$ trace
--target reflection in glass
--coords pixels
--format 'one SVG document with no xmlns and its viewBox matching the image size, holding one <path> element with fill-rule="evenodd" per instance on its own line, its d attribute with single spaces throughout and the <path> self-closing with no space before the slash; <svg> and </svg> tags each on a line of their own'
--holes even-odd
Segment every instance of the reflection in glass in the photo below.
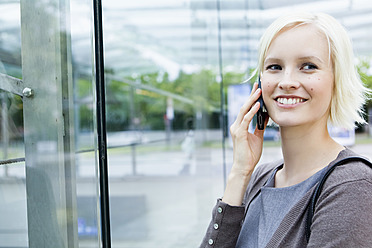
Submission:
<svg viewBox="0 0 372 248">
<path fill-rule="evenodd" d="M 225 105 L 225 99 L 221 99 L 218 59 L 222 54 L 224 92 L 226 96 L 229 85 L 241 83 L 256 64 L 256 46 L 263 29 L 276 17 L 294 6 L 334 13 L 350 30 L 358 56 L 372 55 L 368 34 L 369 22 L 372 6 L 365 1 L 337 1 L 337 9 L 334 1 L 316 1 L 309 4 L 296 1 L 286 1 L 285 5 L 270 1 L 221 1 L 221 30 L 219 30 L 216 1 L 120 1 L 108 0 L 103 2 L 104 25 L 107 121 L 112 235 L 113 247 L 180 247 L 197 247 L 208 223 L 212 206 L 223 191 L 222 131 L 221 102 Z M 76 233 L 79 247 L 100 247 L 100 225 L 96 141 L 95 92 L 92 49 L 92 4 L 90 0 L 54 0 L 55 5 L 44 1 L 23 1 L 23 4 L 38 3 L 38 13 L 44 15 L 36 29 L 52 25 L 47 20 L 67 20 L 66 27 L 61 26 L 47 34 L 71 39 L 58 55 L 52 48 L 53 57 L 45 49 L 46 40 L 36 34 L 21 45 L 20 1 L 2 1 L 0 21 L 0 73 L 21 80 L 25 71 L 48 77 L 53 71 L 42 69 L 43 64 L 52 64 L 59 55 L 64 54 L 68 63 L 61 67 L 65 82 L 72 82 L 72 94 L 56 105 L 69 107 L 63 110 L 72 114 L 70 123 L 63 127 L 72 133 L 73 149 L 70 154 L 62 154 L 54 141 L 37 139 L 38 154 L 32 154 L 42 161 L 48 152 L 54 152 L 53 162 L 62 164 L 61 171 L 69 164 L 76 164 L 73 173 L 76 177 L 64 177 L 76 193 L 76 210 L 76 230 L 67 230 Z M 48 170 L 48 165 L 33 174 L 34 178 L 26 178 L 24 158 L 25 154 L 24 131 L 30 124 L 24 116 L 33 117 L 33 111 L 24 112 L 24 101 L 31 101 L 4 90 L 4 80 L 0 83 L 0 220 L 0 246 L 28 247 L 29 239 L 26 198 L 31 196 L 38 201 L 47 198 L 64 199 L 64 195 L 51 190 L 41 190 L 40 186 L 56 189 L 59 183 L 47 178 L 60 170 Z M 41 112 L 55 102 L 51 94 L 58 96 L 62 89 L 41 80 L 34 83 L 44 93 L 38 96 L 41 103 L 33 109 Z M 364 126 L 356 134 L 355 151 L 371 156 L 370 139 Z M 265 143 L 266 158 L 281 157 L 276 129 L 270 136 L 274 141 Z M 29 63 L 27 68 L 22 68 L 22 59 L 21 52 L 27 46 L 30 52 L 38 51 L 36 58 L 43 57 L 43 63 Z M 358 67 L 365 83 L 370 84 L 370 58 L 361 58 Z M 47 124 L 43 119 L 31 119 L 42 135 L 56 127 L 54 123 Z M 26 197 L 26 179 L 34 181 L 36 190 Z M 227 166 L 231 166 L 232 156 L 231 147 L 226 144 Z M 29 11 L 30 21 L 35 21 L 37 11 Z M 64 163 L 63 156 L 73 158 L 73 163 Z M 218 32 L 221 32 L 221 55 L 219 49 Z M 55 234 L 58 229 L 45 225 Z M 60 208 L 60 214 L 69 210 Z"/>
<path fill-rule="evenodd" d="M 19 1 L 3 1 L 0 5 L 1 6 L 0 27 L 0 73 L 6 74 L 18 78 L 22 78 L 21 57 L 21 36 L 20 13 L 20 5 Z"/>
<path fill-rule="evenodd" d="M 23 125 L 23 105 L 21 97 L 4 90 L 11 88 L 5 84 L 12 84 L 12 79 L 7 82 L 0 80 L 0 166 L 0 234 L 1 246 L 8 247 L 24 247 L 28 246 L 28 233 L 26 203 L 25 170 L 24 157 L 25 157 Z M 10 77 L 22 78 L 20 48 L 21 50 L 20 29 L 20 7 L 19 2 L 14 1 L 1 4 L 2 13 L 0 17 L 0 74 L 4 77 Z"/>
<path fill-rule="evenodd" d="M 149 2 L 140 1 L 136 3 L 107 1 L 103 5 L 105 22 L 104 37 L 105 41 L 106 97 L 110 191 L 111 224 L 113 247 L 151 247 L 155 244 L 159 247 L 196 247 L 203 234 L 209 213 L 209 209 L 215 200 L 215 194 L 210 191 L 220 191 L 223 187 L 221 142 L 222 136 L 220 114 L 220 84 L 217 80 L 218 71 L 217 26 L 216 12 L 215 8 L 208 9 L 208 18 L 199 17 L 197 7 L 177 1 L 164 1 L 160 7 Z"/>
<path fill-rule="evenodd" d="M 95 89 L 93 73 L 93 54 L 92 39 L 93 35 L 92 10 L 91 1 L 87 0 L 82 1 L 70 0 L 71 22 L 71 41 L 73 80 L 74 116 L 75 150 L 77 205 L 77 220 L 79 247 L 101 247 L 100 242 L 100 229 L 99 225 L 100 219 L 99 207 L 98 186 L 99 182 L 97 172 L 96 151 L 96 144 L 95 93 Z"/>
<path fill-rule="evenodd" d="M 25 172 L 24 161 L 23 121 L 22 101 L 20 97 L 4 91 L 0 91 L 1 103 L 0 101 L 1 115 L 0 119 L 1 123 L 0 131 L 1 129 L 0 174 L 0 220 L 0 235 L 1 245 L 12 247 L 24 247 L 28 245 L 28 241 L 26 201 Z"/>
</svg>

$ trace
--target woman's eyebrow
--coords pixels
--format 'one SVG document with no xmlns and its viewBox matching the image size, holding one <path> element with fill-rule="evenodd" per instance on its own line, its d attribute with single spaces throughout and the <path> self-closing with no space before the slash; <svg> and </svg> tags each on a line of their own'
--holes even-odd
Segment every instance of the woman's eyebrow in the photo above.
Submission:
<svg viewBox="0 0 372 248">
<path fill-rule="evenodd" d="M 264 60 L 264 64 L 273 63 L 278 63 L 282 62 L 282 60 L 278 58 L 273 57 L 269 57 Z"/>
<path fill-rule="evenodd" d="M 310 56 L 302 56 L 297 58 L 297 60 L 304 61 L 316 61 L 322 63 L 324 63 L 324 61 L 317 56 L 312 56 L 312 55 Z M 283 60 L 279 58 L 271 57 L 269 57 L 264 60 L 264 64 L 279 63 L 281 63 Z"/>
<path fill-rule="evenodd" d="M 324 61 L 318 57 L 316 56 L 302 56 L 304 57 L 299 57 L 299 60 L 308 60 L 313 61 L 315 60 L 321 63 L 324 63 Z"/>
</svg>

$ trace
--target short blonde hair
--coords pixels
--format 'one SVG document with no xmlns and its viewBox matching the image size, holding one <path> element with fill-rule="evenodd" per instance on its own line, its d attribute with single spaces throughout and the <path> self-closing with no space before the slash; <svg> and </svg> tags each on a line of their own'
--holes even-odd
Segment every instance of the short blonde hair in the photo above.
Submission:
<svg viewBox="0 0 372 248">
<path fill-rule="evenodd" d="M 253 75 L 261 74 L 263 68 L 263 64 L 270 46 L 273 41 L 280 31 L 286 28 L 290 28 L 306 24 L 311 24 L 315 26 L 324 33 L 327 38 L 330 56 L 333 66 L 334 79 L 335 81 L 330 110 L 329 123 L 334 126 L 351 129 L 355 127 L 355 121 L 364 125 L 365 121 L 362 117 L 363 112 L 363 106 L 370 90 L 365 87 L 361 81 L 354 64 L 354 58 L 353 51 L 350 39 L 345 29 L 336 19 L 329 15 L 322 13 L 293 13 L 279 18 L 270 25 L 264 33 L 260 40 L 258 65 Z"/>
</svg>

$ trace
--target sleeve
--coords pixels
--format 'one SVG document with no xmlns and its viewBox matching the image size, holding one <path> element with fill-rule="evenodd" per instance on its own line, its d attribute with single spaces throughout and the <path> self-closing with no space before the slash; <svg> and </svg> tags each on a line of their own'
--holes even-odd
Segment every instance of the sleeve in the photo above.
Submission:
<svg viewBox="0 0 372 248">
<path fill-rule="evenodd" d="M 372 247 L 372 197 L 372 184 L 370 180 L 363 179 L 343 183 L 324 191 L 321 195 L 317 204 L 313 219 L 313 223 L 311 227 L 311 233 L 308 247 L 318 248 L 321 247 L 325 248 L 336 247 Z"/>
<path fill-rule="evenodd" d="M 235 247 L 240 231 L 243 218 L 244 220 L 245 209 L 245 205 L 239 206 L 231 206 L 223 202 L 219 199 L 212 212 L 212 219 L 209 225 L 205 236 L 199 248 L 233 248 Z"/>
</svg>

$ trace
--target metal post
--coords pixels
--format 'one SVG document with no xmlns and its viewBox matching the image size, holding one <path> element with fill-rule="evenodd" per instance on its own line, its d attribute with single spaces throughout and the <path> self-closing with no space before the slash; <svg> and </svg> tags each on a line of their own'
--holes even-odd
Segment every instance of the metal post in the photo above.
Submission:
<svg viewBox="0 0 372 248">
<path fill-rule="evenodd" d="M 109 199 L 109 184 L 108 179 L 107 156 L 107 145 L 106 122 L 105 95 L 104 57 L 103 42 L 102 8 L 101 0 L 93 0 L 94 16 L 94 36 L 95 58 L 96 97 L 97 99 L 97 134 L 98 138 L 99 162 L 100 195 L 101 217 L 101 226 L 102 242 L 103 248 L 111 248 L 110 218 Z"/>
<path fill-rule="evenodd" d="M 132 145 L 131 143 L 131 147 L 132 161 L 132 175 L 135 176 L 137 175 L 137 170 L 136 155 L 136 149 L 137 143 L 133 143 Z"/>
<path fill-rule="evenodd" d="M 227 126 L 225 118 L 225 104 L 226 102 L 224 90 L 223 74 L 222 55 L 221 33 L 221 25 L 220 10 L 221 12 L 220 5 L 220 0 L 216 0 L 217 7 L 218 29 L 218 51 L 219 71 L 218 80 L 220 84 L 220 93 L 221 103 L 220 107 L 221 115 L 222 140 L 223 165 L 223 169 L 224 187 L 226 187 L 227 176 L 226 175 L 226 150 L 225 146 L 227 134 L 226 135 L 227 127 Z"/>
<path fill-rule="evenodd" d="M 37 1 L 21 0 L 22 73 L 24 88 L 23 92 L 24 136 L 25 145 L 28 234 L 29 248 L 52 247 L 57 248 L 78 247 L 77 213 L 76 198 L 75 154 L 73 124 L 73 117 L 72 76 L 69 18 L 69 0 L 51 0 Z"/>
</svg>

